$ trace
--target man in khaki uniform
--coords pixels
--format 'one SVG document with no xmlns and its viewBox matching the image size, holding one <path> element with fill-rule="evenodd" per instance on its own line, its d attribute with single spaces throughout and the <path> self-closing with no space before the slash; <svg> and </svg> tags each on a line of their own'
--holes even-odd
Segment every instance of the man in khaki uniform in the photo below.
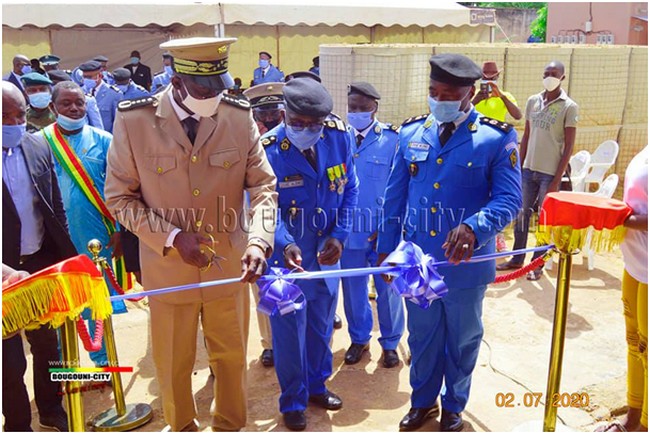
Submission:
<svg viewBox="0 0 650 434">
<path fill-rule="evenodd" d="M 183 291 L 150 298 L 153 355 L 162 396 L 165 419 L 172 431 L 196 431 L 198 425 L 191 387 L 192 370 L 195 360 L 197 328 L 201 320 L 211 367 L 216 376 L 211 426 L 216 430 L 239 430 L 246 425 L 246 353 L 250 304 L 246 283 L 253 283 L 264 271 L 273 243 L 277 202 L 276 179 L 259 142 L 259 134 L 246 99 L 222 93 L 233 84 L 227 69 L 228 48 L 237 39 L 209 38 L 176 39 L 160 45 L 174 56 L 174 75 L 170 87 L 153 97 L 121 101 L 115 122 L 113 142 L 108 155 L 108 169 L 105 191 L 107 204 L 116 218 L 139 238 L 143 285 L 147 289 L 241 276 L 241 283 Z M 250 208 L 244 213 L 244 190 L 250 195 Z M 217 256 L 224 257 L 213 266 Z"/>
</svg>

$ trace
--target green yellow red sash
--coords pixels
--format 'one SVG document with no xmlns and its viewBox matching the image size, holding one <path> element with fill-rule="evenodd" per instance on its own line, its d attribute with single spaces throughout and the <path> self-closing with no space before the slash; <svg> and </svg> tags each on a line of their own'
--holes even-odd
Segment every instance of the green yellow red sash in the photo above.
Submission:
<svg viewBox="0 0 650 434">
<path fill-rule="evenodd" d="M 110 237 L 116 232 L 116 221 L 110 213 L 103 199 L 97 189 L 92 179 L 88 174 L 76 153 L 72 149 L 66 139 L 56 127 L 56 123 L 42 129 L 44 135 L 49 144 L 56 159 L 70 177 L 81 190 L 89 201 L 101 215 L 104 224 Z M 132 285 L 129 273 L 127 273 L 123 256 L 115 261 L 115 274 L 119 284 L 125 290 L 131 289 Z"/>
</svg>

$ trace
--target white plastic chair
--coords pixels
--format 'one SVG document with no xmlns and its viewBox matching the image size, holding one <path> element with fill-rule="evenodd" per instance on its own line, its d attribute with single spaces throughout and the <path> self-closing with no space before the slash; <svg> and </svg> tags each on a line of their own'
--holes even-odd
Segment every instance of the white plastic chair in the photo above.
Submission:
<svg viewBox="0 0 650 434">
<path fill-rule="evenodd" d="M 617 142 L 613 140 L 607 140 L 601 144 L 591 156 L 591 161 L 589 164 L 588 172 L 584 180 L 584 191 L 589 192 L 589 183 L 596 183 L 600 189 L 600 187 L 607 172 L 615 163 L 619 152 L 619 146 Z"/>
<path fill-rule="evenodd" d="M 594 195 L 608 198 L 612 197 L 619 183 L 619 178 L 617 174 L 610 174 L 601 184 L 598 190 L 594 193 L 588 193 Z M 593 227 L 588 230 L 585 242 L 585 246 L 583 250 L 584 255 L 587 257 L 587 267 L 589 271 L 594 270 L 594 251 L 588 246 L 590 246 L 593 234 Z"/>
<path fill-rule="evenodd" d="M 591 162 L 591 155 L 587 150 L 582 150 L 572 156 L 570 160 L 571 174 L 570 178 L 573 191 L 584 191 L 584 181 L 589 169 L 589 165 Z M 563 177 L 561 181 L 568 181 L 568 177 Z"/>
</svg>

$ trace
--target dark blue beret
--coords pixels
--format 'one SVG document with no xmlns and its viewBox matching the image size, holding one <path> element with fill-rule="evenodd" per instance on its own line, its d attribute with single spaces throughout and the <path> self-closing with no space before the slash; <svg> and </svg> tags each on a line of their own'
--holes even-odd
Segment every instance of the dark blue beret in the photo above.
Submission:
<svg viewBox="0 0 650 434">
<path fill-rule="evenodd" d="M 316 81 L 320 83 L 322 82 L 321 78 L 316 74 L 312 72 L 308 71 L 297 71 L 287 75 L 285 79 L 285 83 L 295 78 L 309 78 Z"/>
<path fill-rule="evenodd" d="M 445 53 L 432 56 L 429 61 L 431 68 L 430 78 L 440 82 L 456 86 L 470 86 L 474 85 L 475 81 L 482 77 L 482 71 L 480 67 L 470 59 L 464 55 L 449 53 Z"/>
<path fill-rule="evenodd" d="M 47 72 L 47 74 L 53 82 L 53 83 L 57 83 L 61 81 L 72 81 L 72 79 L 69 74 L 62 70 L 52 70 Z"/>
<path fill-rule="evenodd" d="M 52 85 L 53 83 L 49 78 L 36 72 L 25 74 L 19 78 L 25 86 L 42 85 Z"/>
<path fill-rule="evenodd" d="M 98 55 L 91 60 L 93 60 L 99 62 L 108 62 L 109 59 L 105 56 L 101 55 Z"/>
<path fill-rule="evenodd" d="M 329 114 L 333 108 L 333 99 L 322 84 L 309 78 L 302 77 L 300 78 L 295 78 L 286 83 L 283 89 L 283 93 L 287 108 L 296 113 L 302 115 L 316 117 L 323 117 Z"/>
<path fill-rule="evenodd" d="M 50 54 L 42 56 L 39 58 L 39 62 L 43 65 L 52 65 L 57 64 L 60 62 L 60 58 L 55 55 Z"/>
<path fill-rule="evenodd" d="M 122 81 L 127 80 L 131 78 L 131 73 L 128 69 L 124 68 L 118 68 L 113 71 L 113 76 L 116 81 Z"/>
<path fill-rule="evenodd" d="M 79 65 L 79 69 L 84 72 L 96 71 L 97 70 L 101 69 L 101 65 L 98 61 L 92 60 L 86 62 Z"/>
<path fill-rule="evenodd" d="M 359 94 L 367 97 L 373 99 L 378 100 L 381 98 L 380 95 L 374 87 L 370 83 L 358 81 L 359 82 L 353 82 L 349 84 L 348 89 L 348 95 Z"/>
</svg>

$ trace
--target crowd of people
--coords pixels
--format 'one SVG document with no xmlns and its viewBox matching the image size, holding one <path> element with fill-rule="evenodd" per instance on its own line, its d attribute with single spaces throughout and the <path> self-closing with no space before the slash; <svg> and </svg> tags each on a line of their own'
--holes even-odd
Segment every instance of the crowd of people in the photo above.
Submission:
<svg viewBox="0 0 650 434">
<path fill-rule="evenodd" d="M 410 352 L 411 408 L 399 423 L 400 431 L 414 431 L 439 415 L 441 431 L 460 431 L 483 333 L 482 306 L 488 283 L 493 282 L 497 271 L 522 268 L 523 254 L 497 266 L 496 261 L 466 262 L 474 256 L 496 252 L 498 235 L 517 218 L 514 249 L 526 248 L 530 216 L 548 192 L 557 191 L 573 151 L 579 108 L 563 89 L 564 64 L 553 60 L 541 71 L 543 91 L 529 97 L 523 114 L 514 97 L 496 84 L 501 72 L 492 60 L 480 67 L 462 54 L 439 54 L 430 58 L 429 113 L 409 118 L 398 127 L 381 121 L 377 115 L 382 97 L 373 84 L 363 81 L 349 82 L 346 122 L 333 113 L 333 100 L 319 78 L 319 57 L 314 58 L 312 69 L 286 75 L 271 63 L 272 55 L 262 50 L 250 89 L 229 74 L 226 64 L 233 38 L 181 38 L 161 44 L 163 70 L 154 76 L 135 50 L 127 66 L 108 72 L 106 56 L 96 56 L 68 73 L 57 68 L 60 61 L 54 54 L 31 60 L 18 54 L 3 86 L 3 283 L 85 251 L 88 239 L 98 238 L 104 247 L 102 256 L 120 259 L 146 290 L 240 276 L 240 283 L 150 297 L 152 350 L 165 420 L 171 431 L 199 430 L 191 383 L 200 320 L 215 384 L 211 425 L 214 430 L 240 430 L 247 424 L 246 361 L 251 291 L 258 304 L 262 295 L 256 283 L 272 266 L 304 271 L 367 267 L 382 263 L 402 240 L 414 242 L 432 257 L 446 258 L 456 266 L 439 269 L 449 292 L 426 308 L 400 299 L 390 287 L 392 276 L 374 277 L 383 367 L 390 370 L 401 363 L 396 349 L 406 327 Z M 344 363 L 358 364 L 369 350 L 373 322 L 368 276 L 299 280 L 301 306 L 287 315 L 258 313 L 264 367 L 275 367 L 280 387 L 279 409 L 286 429 L 306 430 L 308 403 L 333 411 L 343 408 L 343 399 L 326 385 L 333 369 L 331 344 L 340 287 L 350 340 Z M 41 426 L 67 432 L 68 427 L 57 383 L 47 380 L 48 361 L 59 357 L 55 330 L 44 327 L 26 333 L 34 359 L 34 388 Z M 31 413 L 24 377 L 26 361 L 20 334 L 3 340 L 3 411 L 6 431 L 30 431 Z M 636 260 L 625 276 L 626 315 L 633 310 L 634 321 L 627 321 L 636 384 L 647 376 L 647 270 Z M 636 163 L 629 201 L 635 212 L 629 223 L 631 253 L 647 255 L 647 153 Z M 635 386 L 626 425 L 647 425 L 647 395 Z M 526 121 L 521 144 L 505 115 Z M 97 367 L 111 364 L 102 350 L 90 354 Z M 529 272 L 530 281 L 542 278 L 541 268 Z M 126 312 L 123 302 L 115 302 L 114 313 Z M 225 223 L 223 209 L 236 217 Z"/>
</svg>

